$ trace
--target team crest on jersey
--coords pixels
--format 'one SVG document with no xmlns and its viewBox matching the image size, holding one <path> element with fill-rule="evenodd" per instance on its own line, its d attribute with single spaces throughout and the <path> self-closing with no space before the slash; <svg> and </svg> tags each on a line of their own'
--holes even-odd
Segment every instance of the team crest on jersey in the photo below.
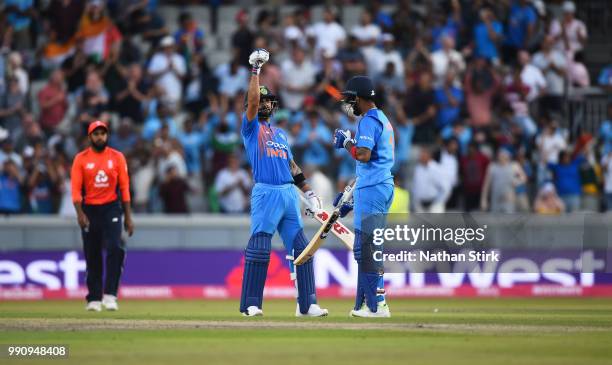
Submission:
<svg viewBox="0 0 612 365">
<path fill-rule="evenodd" d="M 92 169 L 96 166 L 95 165 L 94 163 L 87 163 L 86 168 L 87 169 L 91 170 Z"/>
<path fill-rule="evenodd" d="M 113 167 L 113 162 L 112 160 L 108 160 L 107 164 L 109 169 L 112 169 Z"/>
<path fill-rule="evenodd" d="M 104 170 L 98 170 L 98 171 L 94 179 L 94 186 L 99 188 L 104 187 L 108 187 L 109 185 L 108 181 L 108 177 Z"/>
</svg>

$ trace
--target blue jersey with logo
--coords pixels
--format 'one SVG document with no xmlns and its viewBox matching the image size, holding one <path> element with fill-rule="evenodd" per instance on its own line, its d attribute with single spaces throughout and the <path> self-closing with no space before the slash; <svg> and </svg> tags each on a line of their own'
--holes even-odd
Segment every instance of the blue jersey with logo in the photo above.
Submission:
<svg viewBox="0 0 612 365">
<path fill-rule="evenodd" d="M 262 183 L 274 185 L 280 185 L 293 183 L 293 178 L 290 171 L 289 162 L 293 157 L 287 141 L 287 137 L 285 133 L 282 129 L 270 126 L 269 122 L 264 122 L 260 123 L 257 116 L 251 121 L 247 120 L 246 114 L 243 114 L 241 133 L 249 161 L 252 167 L 254 180 L 257 183 Z"/>
<path fill-rule="evenodd" d="M 378 109 L 371 109 L 360 119 L 357 129 L 357 133 L 355 137 L 357 147 L 364 147 L 371 150 L 371 159 L 367 162 L 363 162 L 357 161 L 356 174 L 358 179 L 356 189 L 383 183 L 393 184 L 393 177 L 391 171 L 394 164 L 394 147 L 395 143 L 392 125 L 382 111 Z"/>
</svg>

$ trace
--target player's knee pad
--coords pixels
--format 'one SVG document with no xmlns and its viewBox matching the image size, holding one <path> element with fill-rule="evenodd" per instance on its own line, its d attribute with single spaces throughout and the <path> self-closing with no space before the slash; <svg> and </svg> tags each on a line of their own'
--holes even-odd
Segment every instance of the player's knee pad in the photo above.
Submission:
<svg viewBox="0 0 612 365">
<path fill-rule="evenodd" d="M 240 311 L 245 313 L 249 306 L 255 306 L 261 309 L 263 301 L 263 292 L 267 273 L 268 265 L 270 260 L 271 242 L 272 235 L 264 232 L 259 232 L 252 235 L 245 251 L 245 264 L 243 276 Z"/>
<path fill-rule="evenodd" d="M 316 304 L 316 293 L 314 275 L 313 260 L 312 258 L 303 264 L 296 267 L 296 275 L 298 294 L 298 301 L 300 312 L 303 314 L 307 313 L 311 304 Z M 307 246 L 308 242 L 302 230 L 300 229 L 293 241 L 294 253 L 294 257 L 298 257 Z"/>
<path fill-rule="evenodd" d="M 268 233 L 262 232 L 258 232 L 252 235 L 245 250 L 245 260 L 253 262 L 268 262 L 270 258 L 271 246 L 271 241 L 272 235 Z"/>
</svg>

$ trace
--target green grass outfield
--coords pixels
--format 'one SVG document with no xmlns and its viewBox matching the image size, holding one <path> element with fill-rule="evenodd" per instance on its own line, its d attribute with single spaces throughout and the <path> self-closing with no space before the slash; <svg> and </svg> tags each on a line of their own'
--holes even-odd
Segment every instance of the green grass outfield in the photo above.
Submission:
<svg viewBox="0 0 612 365">
<path fill-rule="evenodd" d="M 82 301 L 0 302 L 0 344 L 36 343 L 45 344 L 69 344 L 70 359 L 42 360 L 0 358 L 0 364 L 173 364 L 311 364 L 489 364 L 612 364 L 612 299 L 580 298 L 531 298 L 527 299 L 390 299 L 393 318 L 381 320 L 347 318 L 352 302 L 345 300 L 322 300 L 320 304 L 330 309 L 330 317 L 310 319 L 292 317 L 296 305 L 290 300 L 265 301 L 263 318 L 242 318 L 237 311 L 237 301 L 120 301 L 120 312 L 85 313 Z"/>
</svg>

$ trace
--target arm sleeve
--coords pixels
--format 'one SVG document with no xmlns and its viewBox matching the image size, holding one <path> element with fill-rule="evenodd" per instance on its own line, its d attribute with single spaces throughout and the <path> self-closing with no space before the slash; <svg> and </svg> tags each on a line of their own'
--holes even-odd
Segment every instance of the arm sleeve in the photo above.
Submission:
<svg viewBox="0 0 612 365">
<path fill-rule="evenodd" d="M 241 134 L 245 137 L 250 137 L 254 132 L 255 131 L 258 124 L 258 119 L 257 114 L 253 120 L 249 121 L 246 115 L 246 110 L 244 114 L 243 114 L 241 130 Z"/>
<path fill-rule="evenodd" d="M 119 156 L 118 176 L 119 180 L 119 185 L 121 193 L 122 201 L 125 202 L 130 202 L 131 200 L 129 186 L 129 180 L 127 163 L 124 155 L 120 153 Z"/>
<path fill-rule="evenodd" d="M 77 155 L 73 162 L 71 172 L 71 179 L 72 201 L 76 203 L 82 202 L 83 198 L 82 195 L 83 181 L 83 177 L 81 165 L 81 159 Z"/>
<path fill-rule="evenodd" d="M 379 122 L 371 118 L 363 118 L 359 124 L 357 133 L 355 137 L 356 141 L 356 147 L 361 148 L 359 147 L 367 148 L 371 150 L 375 147 L 376 141 L 382 132 L 382 127 Z"/>
</svg>

